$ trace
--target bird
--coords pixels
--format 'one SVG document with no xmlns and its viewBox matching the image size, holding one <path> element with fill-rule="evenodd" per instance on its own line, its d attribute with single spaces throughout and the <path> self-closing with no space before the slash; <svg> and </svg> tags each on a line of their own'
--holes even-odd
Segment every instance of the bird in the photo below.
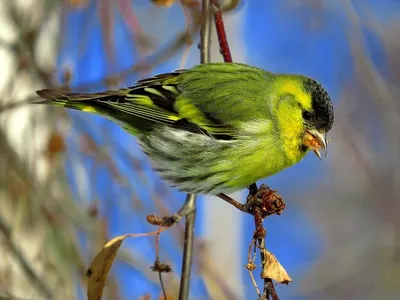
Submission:
<svg viewBox="0 0 400 300">
<path fill-rule="evenodd" d="M 243 189 L 258 181 L 269 177 L 301 161 L 307 153 L 312 151 L 321 159 L 322 153 L 327 154 L 327 133 L 331 130 L 334 120 L 334 111 L 331 99 L 325 88 L 314 79 L 303 75 L 274 73 L 242 63 L 208 63 L 197 65 L 189 69 L 181 69 L 140 80 L 130 87 L 91 93 L 76 93 L 54 89 L 43 89 L 36 92 L 41 98 L 36 103 L 48 104 L 99 115 L 104 117 L 117 124 L 136 137 L 142 149 L 149 157 L 153 168 L 171 186 L 183 192 L 210 195 L 227 194 Z"/>
</svg>

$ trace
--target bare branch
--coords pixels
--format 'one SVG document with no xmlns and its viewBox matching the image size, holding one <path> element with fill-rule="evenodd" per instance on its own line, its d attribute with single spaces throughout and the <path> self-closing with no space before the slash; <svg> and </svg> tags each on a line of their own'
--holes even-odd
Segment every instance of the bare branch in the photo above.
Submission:
<svg viewBox="0 0 400 300">
<path fill-rule="evenodd" d="M 179 300 L 185 300 L 189 299 L 190 284 L 191 272 L 193 256 L 194 232 L 194 228 L 196 215 L 196 194 L 188 194 L 184 205 L 190 207 L 190 212 L 186 216 L 184 243 L 181 277 L 179 296 Z"/>
</svg>

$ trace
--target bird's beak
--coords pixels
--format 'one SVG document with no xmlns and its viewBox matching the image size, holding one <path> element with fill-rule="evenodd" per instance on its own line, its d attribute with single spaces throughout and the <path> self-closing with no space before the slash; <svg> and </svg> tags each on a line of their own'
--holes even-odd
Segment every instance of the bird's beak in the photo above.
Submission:
<svg viewBox="0 0 400 300">
<path fill-rule="evenodd" d="M 324 131 L 319 131 L 315 129 L 309 129 L 311 130 L 307 130 L 308 139 L 310 140 L 308 145 L 318 157 L 320 160 L 321 158 L 321 149 L 324 153 L 324 157 L 328 156 L 327 155 L 327 143 L 326 132 Z"/>
</svg>

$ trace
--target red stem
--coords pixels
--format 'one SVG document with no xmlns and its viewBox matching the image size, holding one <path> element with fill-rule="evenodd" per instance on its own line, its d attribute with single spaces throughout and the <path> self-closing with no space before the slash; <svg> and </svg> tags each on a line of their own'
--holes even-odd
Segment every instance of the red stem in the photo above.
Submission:
<svg viewBox="0 0 400 300">
<path fill-rule="evenodd" d="M 216 11 L 213 13 L 214 17 L 215 25 L 218 37 L 220 49 L 220 51 L 223 57 L 225 62 L 229 63 L 233 62 L 228 42 L 225 29 L 224 22 L 222 16 L 222 12 L 219 5 L 218 0 L 210 0 L 212 5 L 216 8 Z"/>
<path fill-rule="evenodd" d="M 214 17 L 215 25 L 219 41 L 220 51 L 226 63 L 231 63 L 233 62 L 227 38 L 224 24 L 222 16 L 222 12 L 219 5 L 218 0 L 210 0 L 211 6 L 213 6 L 217 9 L 211 8 L 215 11 L 213 12 Z M 260 207 L 254 206 L 253 209 L 253 213 L 255 224 L 256 231 L 255 229 L 254 237 L 258 240 L 259 244 L 262 244 L 265 248 L 265 241 L 266 231 L 263 225 L 263 219 L 261 209 Z M 266 293 L 267 299 L 278 300 L 280 299 L 277 294 L 273 283 L 270 278 L 264 280 L 264 293 Z M 245 207 L 225 194 L 218 194 L 219 197 L 233 205 L 237 208 L 243 211 Z M 254 182 L 250 187 L 250 193 L 254 195 L 258 191 L 257 186 Z"/>
</svg>

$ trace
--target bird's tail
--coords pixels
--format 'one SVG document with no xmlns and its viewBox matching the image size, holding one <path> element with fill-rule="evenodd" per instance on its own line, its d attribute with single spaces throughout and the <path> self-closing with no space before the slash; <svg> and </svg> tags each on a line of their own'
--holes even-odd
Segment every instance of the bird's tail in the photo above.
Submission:
<svg viewBox="0 0 400 300">
<path fill-rule="evenodd" d="M 152 129 L 161 113 L 160 111 L 148 112 L 149 108 L 140 103 L 140 98 L 145 96 L 138 95 L 137 99 L 132 95 L 130 103 L 126 104 L 126 97 L 133 90 L 130 88 L 124 88 L 126 89 L 111 90 L 95 93 L 72 93 L 67 91 L 47 89 L 43 89 L 35 92 L 42 98 L 34 103 L 45 104 L 77 110 L 102 116 L 121 126 L 132 134 L 137 135 L 141 133 L 146 132 Z"/>
<path fill-rule="evenodd" d="M 82 93 L 73 93 L 60 90 L 43 89 L 35 92 L 42 98 L 33 103 L 42 104 L 47 104 L 55 106 L 68 108 L 101 115 L 104 115 L 104 112 L 99 105 L 94 103 L 95 100 L 106 98 L 111 96 L 109 91 L 105 92 L 97 93 L 90 93 L 86 94 Z M 122 97 L 123 96 L 117 94 L 113 95 Z"/>
<path fill-rule="evenodd" d="M 36 102 L 78 110 L 103 116 L 120 125 L 131 132 L 137 134 L 151 130 L 156 126 L 163 125 L 174 126 L 181 118 L 175 108 L 175 101 L 180 93 L 175 83 L 168 83 L 167 80 L 173 79 L 180 74 L 180 70 L 172 73 L 162 74 L 138 81 L 134 86 L 125 88 L 95 93 L 72 93 L 68 91 L 45 89 L 36 92 L 43 99 Z"/>
</svg>

